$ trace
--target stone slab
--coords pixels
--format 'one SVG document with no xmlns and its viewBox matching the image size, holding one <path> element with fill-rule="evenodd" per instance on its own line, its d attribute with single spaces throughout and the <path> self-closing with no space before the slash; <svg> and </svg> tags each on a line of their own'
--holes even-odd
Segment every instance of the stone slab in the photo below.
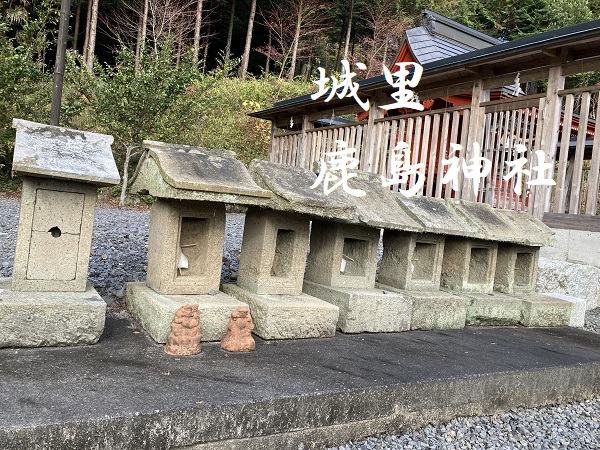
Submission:
<svg viewBox="0 0 600 450">
<path fill-rule="evenodd" d="M 540 257 L 549 259 L 564 260 L 568 260 L 569 244 L 569 240 L 570 230 L 556 229 L 552 229 L 555 233 L 555 243 L 551 246 L 540 247 Z"/>
<path fill-rule="evenodd" d="M 214 295 L 160 295 L 148 287 L 142 282 L 127 283 L 126 296 L 126 302 L 127 308 L 131 315 L 148 333 L 155 341 L 162 344 L 166 343 L 171 324 L 177 310 L 181 307 L 188 304 L 197 304 L 199 307 L 202 341 L 220 341 L 227 330 L 227 324 L 231 314 L 236 308 L 248 305 L 222 292 L 218 292 Z"/>
<path fill-rule="evenodd" d="M 395 332 L 406 331 L 410 329 L 412 305 L 410 299 L 395 293 L 378 289 L 354 289 L 330 287 L 310 282 L 305 280 L 303 288 L 304 292 L 334 305 L 338 307 L 340 312 L 337 324 L 337 329 L 345 333 L 379 332 Z"/>
<path fill-rule="evenodd" d="M 458 212 L 466 220 L 478 228 L 483 236 L 482 238 L 486 240 L 512 243 L 522 245 L 532 245 L 537 246 L 546 245 L 546 242 L 553 242 L 553 235 L 550 231 L 550 237 L 539 231 L 543 224 L 533 226 L 531 222 L 537 220 L 522 212 L 512 214 L 506 214 L 497 209 L 493 209 L 490 205 L 481 203 L 462 201 L 450 201 L 447 203 Z"/>
<path fill-rule="evenodd" d="M 253 181 L 244 165 L 227 151 L 175 145 L 151 141 L 143 141 L 146 148 L 139 162 L 131 182 L 131 192 L 147 192 L 157 197 L 184 200 L 195 200 L 232 203 L 265 205 L 264 201 L 273 194 L 269 191 L 261 188 Z"/>
<path fill-rule="evenodd" d="M 550 259 L 563 260 L 578 264 L 584 264 L 600 268 L 600 232 L 563 229 L 554 229 L 556 242 L 553 247 L 546 247 L 541 249 L 540 256 Z"/>
<path fill-rule="evenodd" d="M 106 304 L 92 286 L 88 285 L 86 292 L 28 292 L 12 291 L 9 278 L 0 279 L 0 347 L 71 346 L 93 344 L 98 341 L 103 331 L 105 322 Z"/>
<path fill-rule="evenodd" d="M 522 302 L 521 298 L 496 292 L 484 294 L 460 294 L 467 299 L 466 325 L 481 326 L 514 326 L 518 325 L 521 319 Z"/>
<path fill-rule="evenodd" d="M 420 196 L 406 197 L 397 193 L 395 196 L 396 201 L 404 208 L 406 212 L 423 225 L 425 232 L 466 237 L 482 238 L 483 234 L 476 226 L 468 221 L 454 209 L 450 206 L 446 200 L 436 198 Z"/>
<path fill-rule="evenodd" d="M 25 175 L 75 181 L 107 186 L 114 185 L 120 183 L 120 176 L 114 160 L 111 148 L 113 137 L 108 135 L 69 129 L 61 127 L 42 124 L 15 118 L 12 123 L 13 128 L 17 129 L 12 167 L 13 174 L 19 176 Z"/>
<path fill-rule="evenodd" d="M 552 260 L 540 257 L 538 265 L 538 272 L 536 284 L 536 291 L 541 292 L 549 292 L 561 294 L 583 299 L 586 301 L 586 309 L 588 310 L 600 305 L 600 269 L 587 265 L 576 264 L 565 261 Z"/>
<path fill-rule="evenodd" d="M 104 335 L 97 345 L 64 349 L 0 350 L 0 441 L 4 450 L 65 448 L 86 449 L 91 447 L 127 450 L 178 448 L 255 450 L 274 449 L 323 449 L 377 434 L 398 434 L 430 424 L 442 424 L 456 417 L 499 413 L 515 408 L 586 399 L 600 394 L 600 334 L 569 328 L 476 328 L 423 332 L 347 335 L 338 334 L 334 338 L 257 342 L 255 352 L 232 354 L 222 351 L 217 343 L 203 343 L 201 354 L 180 359 L 168 355 L 128 321 L 108 318 Z"/>
<path fill-rule="evenodd" d="M 466 307 L 467 303 L 466 299 L 443 291 L 432 292 L 422 291 L 407 291 L 376 283 L 376 288 L 388 291 L 399 293 L 411 300 L 412 304 L 411 326 L 411 330 L 435 330 L 460 329 L 465 327 L 466 319 Z"/>
<path fill-rule="evenodd" d="M 554 230 L 546 225 L 540 220 L 534 217 L 530 214 L 526 212 L 506 209 L 496 209 L 495 211 L 501 218 L 510 223 L 512 228 L 520 232 L 519 237 L 521 245 L 540 247 L 553 245 L 555 241 L 555 234 Z"/>
<path fill-rule="evenodd" d="M 250 163 L 248 171 L 258 185 L 273 192 L 273 196 L 269 200 L 268 207 L 275 210 L 296 212 L 308 215 L 312 217 L 352 222 L 356 220 L 356 213 L 355 208 L 352 204 L 348 203 L 343 191 L 336 190 L 327 195 L 320 188 L 310 189 L 316 179 L 316 175 L 307 169 L 255 159 Z"/>
<path fill-rule="evenodd" d="M 530 327 L 549 327 L 564 326 L 568 325 L 571 319 L 573 304 L 569 301 L 553 296 L 549 296 L 542 294 L 532 294 L 522 298 L 522 311 L 521 324 Z"/>
<path fill-rule="evenodd" d="M 336 306 L 306 294 L 294 295 L 266 295 L 254 294 L 233 284 L 224 284 L 222 287 L 223 291 L 248 304 L 253 318 L 255 328 L 253 332 L 262 338 L 267 340 L 278 339 L 294 339 L 331 337 L 335 335 L 335 329 L 339 314 L 339 310 Z"/>
<path fill-rule="evenodd" d="M 365 191 L 366 195 L 361 197 L 353 196 L 346 193 L 347 201 L 354 205 L 357 215 L 358 221 L 371 227 L 416 232 L 422 232 L 423 228 L 422 224 L 409 215 L 396 201 L 396 196 L 390 189 L 382 187 L 380 176 L 372 173 L 357 171 L 354 172 L 357 176 L 351 179 L 349 183 L 353 189 L 360 189 Z"/>
<path fill-rule="evenodd" d="M 571 316 L 568 325 L 574 327 L 582 328 L 585 324 L 586 304 L 585 300 L 561 294 L 551 293 L 540 293 L 544 296 L 566 301 L 570 302 L 572 305 Z"/>
</svg>

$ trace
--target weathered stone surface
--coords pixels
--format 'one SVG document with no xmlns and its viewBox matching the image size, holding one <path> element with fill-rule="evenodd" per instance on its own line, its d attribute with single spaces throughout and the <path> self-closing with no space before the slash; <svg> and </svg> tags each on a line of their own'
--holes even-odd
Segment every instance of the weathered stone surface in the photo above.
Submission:
<svg viewBox="0 0 600 450">
<path fill-rule="evenodd" d="M 551 259 L 564 260 L 572 263 L 589 265 L 600 268 L 600 237 L 600 233 L 589 231 L 558 229 L 554 229 L 556 243 L 551 247 L 542 247 L 540 256 Z"/>
<path fill-rule="evenodd" d="M 112 136 L 101 134 L 75 130 L 32 122 L 14 118 L 12 124 L 13 128 L 17 129 L 12 169 L 14 175 L 21 176 L 50 177 L 55 179 L 70 180 L 99 185 L 114 185 L 120 183 L 120 177 L 111 150 Z"/>
<path fill-rule="evenodd" d="M 249 305 L 255 328 L 254 333 L 265 339 L 291 339 L 329 337 L 334 336 L 339 314 L 339 310 L 336 306 L 306 294 L 294 295 L 261 295 L 251 293 L 233 284 L 224 284 L 222 288 L 224 292 L 235 297 Z"/>
<path fill-rule="evenodd" d="M 147 285 L 160 294 L 191 294 L 202 295 L 219 289 L 225 229 L 225 208 L 223 204 L 158 199 L 152 206 L 149 232 Z M 185 256 L 187 267 L 180 267 L 181 253 Z"/>
<path fill-rule="evenodd" d="M 201 352 L 201 347 L 200 342 L 201 338 L 200 327 L 200 319 L 197 304 L 189 304 L 181 307 L 177 310 L 171 324 L 171 330 L 167 337 L 167 342 L 164 348 L 164 352 L 170 355 L 177 356 L 189 356 L 197 354 Z"/>
<path fill-rule="evenodd" d="M 411 326 L 411 330 L 427 330 L 456 329 L 465 328 L 467 299 L 441 291 L 436 292 L 422 291 L 406 291 L 387 286 L 377 283 L 376 288 L 401 294 L 412 302 Z"/>
<path fill-rule="evenodd" d="M 214 295 L 160 295 L 148 287 L 142 282 L 136 283 L 127 283 L 126 300 L 127 308 L 131 315 L 148 333 L 155 341 L 162 344 L 166 343 L 171 324 L 177 310 L 188 304 L 197 304 L 202 322 L 202 341 L 220 341 L 227 330 L 227 324 L 231 314 L 235 309 L 247 305 L 222 292 L 218 292 Z"/>
<path fill-rule="evenodd" d="M 309 189 L 316 179 L 316 175 L 308 169 L 254 159 L 249 166 L 249 172 L 258 185 L 273 192 L 268 204 L 269 208 L 282 211 L 291 211 L 304 214 L 318 218 L 324 218 L 351 222 L 356 220 L 356 213 L 353 205 L 348 202 L 347 194 L 340 190 L 335 190 L 326 196 L 321 188 Z"/>
<path fill-rule="evenodd" d="M 522 300 L 517 297 L 511 296 L 497 292 L 484 294 L 466 293 L 461 295 L 467 299 L 467 305 L 466 324 L 478 326 L 513 326 L 518 325 L 521 319 Z"/>
<path fill-rule="evenodd" d="M 345 333 L 380 332 L 395 332 L 406 331 L 410 329 L 412 305 L 410 299 L 399 294 L 378 289 L 354 289 L 331 287 L 304 281 L 304 292 L 334 305 L 338 307 L 340 312 L 336 328 Z"/>
<path fill-rule="evenodd" d="M 310 244 L 310 251 L 305 276 L 306 280 L 327 286 L 369 289 L 374 287 L 377 262 L 377 251 L 380 235 L 380 230 L 361 226 L 337 223 L 313 221 L 311 229 Z"/>
<path fill-rule="evenodd" d="M 432 233 L 468 237 L 483 237 L 481 231 L 473 224 L 468 221 L 453 208 L 443 199 L 420 196 L 415 196 L 408 198 L 396 193 L 395 199 L 405 210 L 412 218 L 416 220 L 424 226 L 424 231 Z"/>
<path fill-rule="evenodd" d="M 220 150 L 215 151 L 202 148 L 174 145 L 151 141 L 145 141 L 145 147 L 150 148 L 143 153 L 131 183 L 131 192 L 147 192 L 159 198 L 216 202 L 265 205 L 265 200 L 271 196 L 271 192 L 261 188 L 253 181 L 243 164 L 232 156 L 232 152 Z"/>
<path fill-rule="evenodd" d="M 20 214 L 12 282 L 12 289 L 16 291 L 27 291 L 84 292 L 87 288 L 87 276 L 97 189 L 93 185 L 67 181 L 24 177 L 22 188 Z"/>
<path fill-rule="evenodd" d="M 492 292 L 493 288 L 498 244 L 494 242 L 458 237 L 447 237 L 445 241 L 441 277 L 441 286 L 455 292 Z"/>
<path fill-rule="evenodd" d="M 561 294 L 551 293 L 540 293 L 547 297 L 554 298 L 570 302 L 572 305 L 571 316 L 568 324 L 569 326 L 581 328 L 584 327 L 585 322 L 586 304 L 585 300 Z"/>
<path fill-rule="evenodd" d="M 520 244 L 527 246 L 531 246 L 540 247 L 553 245 L 555 241 L 555 231 L 527 212 L 504 209 L 496 209 L 497 214 L 506 221 L 511 224 L 512 229 L 516 230 L 519 234 Z"/>
<path fill-rule="evenodd" d="M 98 341 L 104 329 L 106 304 L 90 284 L 85 292 L 26 292 L 12 291 L 10 285 L 10 279 L 0 279 L 0 347 L 28 347 L 51 346 L 65 346 L 93 344 Z"/>
<path fill-rule="evenodd" d="M 550 292 L 583 299 L 586 301 L 586 309 L 593 309 L 600 304 L 600 269 L 586 265 L 575 264 L 564 261 L 552 260 L 540 257 L 538 265 L 538 273 L 536 285 L 536 290 L 540 292 Z"/>
<path fill-rule="evenodd" d="M 308 217 L 299 215 L 268 210 L 259 210 L 251 208 L 246 213 L 243 238 L 240 256 L 237 284 L 242 288 L 257 294 L 279 294 L 298 295 L 302 293 L 302 287 L 309 241 L 309 233 L 310 223 Z"/>
<path fill-rule="evenodd" d="M 378 275 L 378 281 L 383 284 L 406 290 L 439 290 L 445 237 L 441 235 L 431 234 L 410 233 L 394 230 L 385 230 L 383 237 L 383 254 Z"/>
<path fill-rule="evenodd" d="M 359 222 L 372 227 L 377 228 L 391 229 L 418 232 L 424 231 L 421 223 L 413 218 L 397 203 L 395 194 L 387 188 L 382 187 L 380 175 L 360 171 L 352 172 L 357 175 L 349 181 L 349 185 L 354 189 L 360 189 L 366 192 L 365 196 L 359 197 L 344 193 L 346 201 L 354 205 Z"/>
<path fill-rule="evenodd" d="M 254 351 L 256 344 L 251 332 L 254 328 L 253 321 L 248 308 L 244 307 L 240 307 L 233 311 L 227 326 L 227 331 L 220 343 L 221 349 L 231 352 L 245 352 Z"/>
<path fill-rule="evenodd" d="M 549 296 L 542 294 L 532 294 L 522 298 L 522 311 L 521 324 L 530 327 L 545 327 L 564 326 L 568 325 L 571 319 L 571 314 L 573 306 L 572 302 L 561 299 L 554 296 Z"/>
<path fill-rule="evenodd" d="M 450 201 L 449 199 L 448 204 L 458 212 L 466 220 L 478 228 L 485 240 L 505 242 L 529 246 L 530 245 L 537 246 L 546 245 L 547 242 L 553 242 L 553 234 L 550 229 L 536 219 L 523 212 L 503 212 L 503 210 L 493 209 L 490 205 L 481 203 L 462 201 Z"/>
<path fill-rule="evenodd" d="M 535 288 L 539 255 L 539 248 L 499 243 L 498 248 L 496 266 L 494 278 L 494 290 L 508 294 L 523 294 L 533 292 Z"/>
<path fill-rule="evenodd" d="M 552 229 L 555 234 L 555 243 L 551 246 L 545 246 L 540 248 L 540 257 L 551 259 L 562 260 L 568 260 L 569 244 L 570 230 L 556 229 Z"/>
</svg>

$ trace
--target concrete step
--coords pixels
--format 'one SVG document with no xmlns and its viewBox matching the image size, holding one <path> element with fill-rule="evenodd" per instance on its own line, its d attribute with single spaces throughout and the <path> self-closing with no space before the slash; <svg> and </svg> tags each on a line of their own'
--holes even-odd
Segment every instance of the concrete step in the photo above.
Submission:
<svg viewBox="0 0 600 450">
<path fill-rule="evenodd" d="M 460 415 L 489 414 L 519 406 L 534 406 L 560 401 L 581 399 L 600 394 L 600 335 L 572 328 L 487 328 L 401 333 L 344 335 L 338 333 L 334 338 L 285 341 L 264 341 L 258 338 L 255 352 L 240 354 L 225 353 L 217 343 L 203 343 L 202 354 L 190 357 L 171 357 L 134 325 L 125 320 L 107 319 L 105 332 L 98 344 L 84 347 L 20 349 L 0 349 L 0 445 L 1 449 L 104 448 L 118 449 L 163 448 L 216 449 L 319 448 L 382 432 L 397 433 L 429 423 L 439 423 Z"/>
</svg>

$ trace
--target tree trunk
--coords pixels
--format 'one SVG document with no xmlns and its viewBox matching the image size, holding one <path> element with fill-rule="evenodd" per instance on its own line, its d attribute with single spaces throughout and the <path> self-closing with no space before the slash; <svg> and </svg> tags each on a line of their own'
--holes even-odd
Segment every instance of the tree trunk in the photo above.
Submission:
<svg viewBox="0 0 600 450">
<path fill-rule="evenodd" d="M 288 74 L 288 80 L 293 81 L 295 73 L 298 47 L 299 43 L 303 11 L 303 4 L 302 0 L 300 0 L 298 9 L 298 13 L 294 38 L 293 44 L 293 48 L 291 60 L 291 65 Z"/>
<path fill-rule="evenodd" d="M 177 48 L 176 63 L 176 67 L 179 67 L 180 62 L 182 53 L 183 51 L 183 34 L 179 33 L 177 40 Z"/>
<path fill-rule="evenodd" d="M 266 62 L 265 67 L 265 75 L 269 75 L 270 71 L 270 51 L 272 44 L 272 31 L 269 27 L 268 42 L 268 50 Z"/>
<path fill-rule="evenodd" d="M 99 0 L 92 0 L 92 9 L 90 27 L 87 56 L 86 65 L 89 71 L 93 71 L 94 57 L 93 59 L 94 54 L 96 37 L 97 26 L 98 12 Z"/>
<path fill-rule="evenodd" d="M 310 54 L 308 60 L 307 67 L 305 75 L 305 82 L 309 82 L 312 69 L 312 64 L 313 54 L 312 50 Z"/>
<path fill-rule="evenodd" d="M 92 0 L 88 0 L 88 5 L 86 19 L 86 30 L 84 42 L 83 53 L 83 61 L 87 66 L 87 54 L 89 41 L 90 29 L 91 16 L 92 4 Z"/>
<path fill-rule="evenodd" d="M 141 65 L 141 61 L 144 50 L 146 40 L 147 32 L 147 25 L 149 6 L 149 0 L 144 0 L 144 9 L 141 16 L 140 21 L 140 27 L 138 31 L 138 39 L 136 45 L 135 66 L 135 70 L 136 74 L 138 73 Z"/>
<path fill-rule="evenodd" d="M 231 3 L 230 15 L 228 31 L 227 40 L 225 51 L 225 66 L 229 63 L 231 51 L 231 47 L 232 39 L 233 29 L 235 14 L 235 8 L 236 0 L 232 0 Z"/>
<path fill-rule="evenodd" d="M 80 25 L 81 7 L 81 3 L 78 3 L 76 10 L 76 15 L 74 28 L 73 47 L 74 50 L 77 51 L 78 39 L 79 29 Z"/>
<path fill-rule="evenodd" d="M 348 61 L 348 56 L 351 33 L 352 25 L 353 14 L 354 4 L 354 0 L 350 0 L 349 10 L 348 25 L 346 31 L 345 43 L 344 48 L 344 59 Z"/>
<path fill-rule="evenodd" d="M 202 64 L 202 73 L 206 73 L 206 64 L 208 56 L 209 43 L 208 38 L 206 44 L 204 47 L 204 52 Z M 208 25 L 208 29 L 207 33 L 209 37 L 210 36 L 212 31 L 211 28 L 211 22 L 209 22 Z"/>
<path fill-rule="evenodd" d="M 244 52 L 242 60 L 242 64 L 240 70 L 239 77 L 245 78 L 247 74 L 252 36 L 253 27 L 256 10 L 256 0 L 252 0 L 250 14 L 249 18 Z"/>
<path fill-rule="evenodd" d="M 202 22 L 202 18 L 203 0 L 197 0 L 196 19 L 194 32 L 193 51 L 193 62 L 195 66 L 198 61 L 198 55 L 200 48 L 200 35 Z"/>
<path fill-rule="evenodd" d="M 344 42 L 344 29 L 346 25 L 346 19 L 344 16 L 344 24 L 340 30 L 340 37 L 338 41 L 338 48 L 336 53 L 335 54 L 335 70 L 339 70 L 341 66 L 340 63 L 340 58 L 342 55 L 342 46 Z"/>
<path fill-rule="evenodd" d="M 130 159 L 132 155 L 132 151 L 137 147 L 134 145 L 128 145 L 126 148 L 126 152 L 124 165 L 123 174 L 122 187 L 120 195 L 119 206 L 121 207 L 125 206 L 126 193 L 127 189 L 128 181 L 128 171 Z"/>
</svg>

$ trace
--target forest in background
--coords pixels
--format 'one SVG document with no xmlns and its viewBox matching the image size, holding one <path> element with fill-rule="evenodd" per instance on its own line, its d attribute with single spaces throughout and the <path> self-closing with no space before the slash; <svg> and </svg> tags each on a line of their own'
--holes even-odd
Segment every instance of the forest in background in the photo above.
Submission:
<svg viewBox="0 0 600 450">
<path fill-rule="evenodd" d="M 273 102 L 315 91 L 316 67 L 325 67 L 328 73 L 338 72 L 340 59 L 366 63 L 367 67 L 358 77 L 380 75 L 382 65 L 391 63 L 401 46 L 403 31 L 417 24 L 424 7 L 500 39 L 509 40 L 599 18 L 600 0 L 509 0 L 502 2 L 487 0 L 370 0 L 343 0 L 335 2 L 316 0 L 72 0 L 67 61 L 61 111 L 61 126 L 110 134 L 116 138 L 113 149 L 119 168 L 134 163 L 140 152 L 141 141 L 147 139 L 233 150 L 242 161 L 267 157 L 270 123 L 248 117 L 246 113 L 270 107 Z M 11 188 L 9 174 L 14 142 L 13 117 L 48 123 L 60 6 L 60 0 L 9 0 L 0 3 L 0 188 Z"/>
</svg>

